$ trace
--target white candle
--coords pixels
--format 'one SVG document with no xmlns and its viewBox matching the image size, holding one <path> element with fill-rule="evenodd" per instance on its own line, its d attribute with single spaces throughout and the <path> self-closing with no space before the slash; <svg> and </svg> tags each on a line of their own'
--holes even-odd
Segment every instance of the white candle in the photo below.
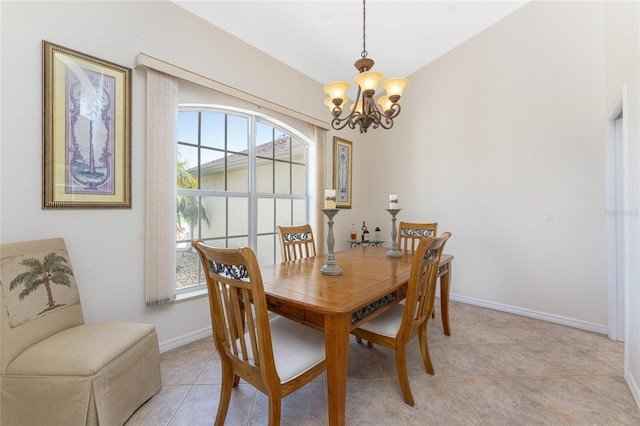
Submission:
<svg viewBox="0 0 640 426">
<path fill-rule="evenodd" d="M 397 194 L 390 194 L 389 197 L 389 209 L 398 209 L 398 198 Z"/>
<path fill-rule="evenodd" d="M 335 189 L 326 189 L 325 192 L 325 201 L 324 205 L 325 209 L 335 209 L 336 207 L 336 193 Z"/>
</svg>

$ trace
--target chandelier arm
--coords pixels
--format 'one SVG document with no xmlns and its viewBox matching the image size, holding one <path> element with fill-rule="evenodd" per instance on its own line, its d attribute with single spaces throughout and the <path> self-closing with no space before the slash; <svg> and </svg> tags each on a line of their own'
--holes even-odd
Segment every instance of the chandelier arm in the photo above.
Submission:
<svg viewBox="0 0 640 426">
<path fill-rule="evenodd" d="M 383 121 L 382 119 L 380 122 L 380 126 L 384 128 L 385 129 L 389 129 L 393 127 L 394 122 L 392 117 L 386 116 L 385 116 Z"/>
<path fill-rule="evenodd" d="M 355 125 L 348 119 L 351 117 L 345 117 L 344 119 L 340 119 L 336 118 L 331 121 L 331 125 L 333 129 L 337 130 L 341 130 L 342 129 L 348 125 L 351 129 L 355 129 Z"/>
<path fill-rule="evenodd" d="M 391 125 L 387 128 L 391 128 L 393 125 L 393 119 L 397 117 L 400 113 L 401 112 L 401 108 L 400 104 L 395 103 L 397 104 L 393 104 L 392 109 L 393 113 L 391 114 L 387 117 L 387 122 Z"/>
<path fill-rule="evenodd" d="M 392 128 L 394 123 L 393 120 L 388 120 L 387 118 L 387 124 L 383 123 L 385 122 L 380 122 L 380 126 L 385 129 L 387 129 L 387 130 Z"/>
<path fill-rule="evenodd" d="M 391 114 L 386 114 L 384 115 L 390 119 L 396 118 L 400 113 L 401 109 L 401 108 L 400 104 L 395 103 L 397 104 L 392 104 L 390 111 L 391 111 Z"/>
</svg>

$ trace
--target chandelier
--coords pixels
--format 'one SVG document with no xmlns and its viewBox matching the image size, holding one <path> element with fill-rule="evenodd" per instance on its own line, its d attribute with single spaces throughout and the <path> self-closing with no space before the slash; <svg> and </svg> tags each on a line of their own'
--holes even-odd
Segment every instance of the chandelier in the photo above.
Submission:
<svg viewBox="0 0 640 426">
<path fill-rule="evenodd" d="M 375 61 L 367 57 L 366 44 L 366 0 L 363 0 L 363 50 L 361 54 L 361 58 L 356 61 L 354 65 L 359 72 L 353 80 L 359 86 L 355 102 L 351 105 L 349 114 L 341 119 L 340 117 L 349 100 L 345 94 L 349 88 L 349 83 L 342 81 L 333 82 L 326 85 L 323 91 L 330 96 L 324 103 L 330 110 L 332 114 L 331 126 L 338 131 L 348 125 L 352 130 L 359 126 L 360 133 L 365 133 L 371 125 L 374 130 L 380 126 L 389 130 L 393 125 L 393 119 L 399 115 L 401 109 L 399 104 L 403 90 L 410 82 L 405 78 L 392 78 L 382 82 L 381 86 L 386 92 L 386 96 L 380 96 L 377 100 L 377 105 L 374 98 L 378 83 L 383 79 L 383 74 L 376 71 L 371 71 Z"/>
</svg>

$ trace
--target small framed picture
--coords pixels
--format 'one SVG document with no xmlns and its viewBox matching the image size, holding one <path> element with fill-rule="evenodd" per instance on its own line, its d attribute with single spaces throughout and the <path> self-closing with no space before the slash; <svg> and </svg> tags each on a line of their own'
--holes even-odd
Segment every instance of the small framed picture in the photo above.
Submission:
<svg viewBox="0 0 640 426">
<path fill-rule="evenodd" d="M 43 208 L 131 208 L 131 69 L 114 64 L 43 40 Z"/>
<path fill-rule="evenodd" d="M 333 184 L 336 191 L 336 207 L 341 208 L 350 209 L 352 204 L 352 142 L 342 139 L 338 137 L 334 137 L 334 143 L 333 152 L 334 156 L 333 169 L 334 173 L 333 180 Z"/>
</svg>

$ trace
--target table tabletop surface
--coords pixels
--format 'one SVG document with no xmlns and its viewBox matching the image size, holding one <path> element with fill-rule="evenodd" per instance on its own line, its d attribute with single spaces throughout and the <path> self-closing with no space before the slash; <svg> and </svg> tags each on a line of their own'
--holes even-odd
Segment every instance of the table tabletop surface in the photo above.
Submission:
<svg viewBox="0 0 640 426">
<path fill-rule="evenodd" d="M 396 258 L 385 256 L 389 248 L 370 246 L 362 246 L 335 253 L 336 264 L 342 269 L 342 275 L 324 275 L 320 271 L 326 260 L 326 255 L 322 255 L 279 264 L 260 266 L 265 294 L 284 300 L 290 305 L 326 314 L 336 314 L 353 312 L 373 302 L 406 285 L 411 270 L 411 254 Z"/>
</svg>

